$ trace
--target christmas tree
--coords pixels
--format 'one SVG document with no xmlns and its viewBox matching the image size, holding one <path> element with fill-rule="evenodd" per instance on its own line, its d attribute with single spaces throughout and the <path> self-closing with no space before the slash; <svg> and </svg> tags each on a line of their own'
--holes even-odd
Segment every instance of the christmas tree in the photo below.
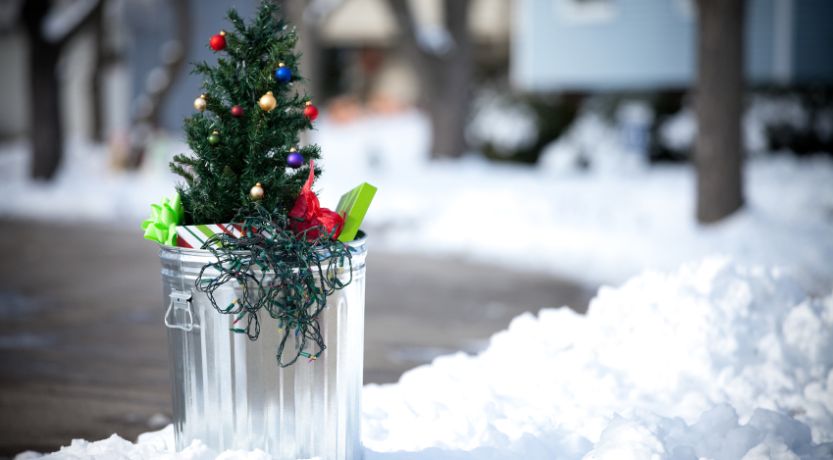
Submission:
<svg viewBox="0 0 833 460">
<path fill-rule="evenodd" d="M 175 156 L 171 166 L 172 170 L 184 179 L 185 183 L 177 188 L 183 205 L 185 224 L 221 223 L 252 214 L 258 205 L 277 215 L 287 215 L 292 208 L 308 176 L 311 161 L 319 158 L 319 149 L 315 144 L 298 148 L 300 131 L 311 128 L 317 113 L 308 96 L 297 92 L 294 84 L 302 80 L 298 72 L 299 55 L 293 51 L 298 37 L 294 30 L 277 17 L 275 4 L 263 0 L 252 23 L 247 25 L 233 9 L 227 14 L 233 30 L 220 32 L 212 37 L 208 45 L 219 55 L 215 66 L 203 62 L 195 65 L 194 72 L 204 77 L 203 92 L 193 103 L 197 113 L 185 120 L 185 130 L 192 155 L 180 154 Z"/>
<path fill-rule="evenodd" d="M 337 212 L 321 207 L 311 185 L 320 171 L 313 166 L 321 151 L 316 145 L 298 146 L 301 131 L 309 128 L 319 113 L 306 94 L 299 94 L 294 84 L 302 80 L 297 71 L 299 56 L 294 50 L 298 35 L 277 16 L 276 6 L 265 0 L 248 26 L 233 9 L 227 14 L 233 30 L 218 32 L 208 42 L 218 57 L 215 65 L 204 62 L 195 65 L 194 72 L 204 77 L 202 94 L 194 101 L 195 114 L 185 120 L 185 130 L 192 155 L 176 154 L 170 168 L 184 179 L 175 198 L 152 206 L 152 217 L 143 223 L 145 237 L 165 245 L 207 250 L 212 256 L 197 276 L 195 286 L 220 314 L 233 315 L 231 331 L 257 339 L 263 318 L 274 319 L 282 335 L 275 353 L 280 366 L 293 365 L 301 356 L 315 360 L 326 348 L 318 321 L 330 295 L 352 282 L 352 252 L 347 243 L 354 238 L 376 188 L 362 184 L 342 198 Z M 218 293 L 230 287 L 236 292 L 236 298 L 229 304 Z"/>
</svg>

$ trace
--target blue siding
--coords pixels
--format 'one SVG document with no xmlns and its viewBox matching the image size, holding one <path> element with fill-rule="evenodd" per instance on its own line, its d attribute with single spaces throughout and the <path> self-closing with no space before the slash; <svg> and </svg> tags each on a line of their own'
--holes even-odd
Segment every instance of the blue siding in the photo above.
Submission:
<svg viewBox="0 0 833 460">
<path fill-rule="evenodd" d="M 745 41 L 745 66 L 747 79 L 751 83 L 764 83 L 769 81 L 773 78 L 774 66 L 774 50 L 776 37 L 775 28 L 775 13 L 774 2 L 779 0 L 748 0 L 746 4 Z"/>
<path fill-rule="evenodd" d="M 793 55 L 793 80 L 798 83 L 803 83 L 823 80 L 827 82 L 833 81 L 833 0 L 796 0 Z"/>
<path fill-rule="evenodd" d="M 563 0 L 521 0 L 513 40 L 512 80 L 523 89 L 540 91 L 555 90 L 632 90 L 661 87 L 688 87 L 695 79 L 696 61 L 696 15 L 684 13 L 685 0 L 611 0 L 615 11 L 610 19 L 587 23 L 578 23 L 565 18 L 558 6 Z M 788 63 L 794 82 L 833 78 L 833 0 L 792 0 L 793 17 L 785 29 L 792 32 L 792 62 Z M 748 0 L 745 26 L 745 67 L 748 81 L 753 84 L 776 82 L 777 72 L 775 59 L 776 45 L 780 31 L 776 30 L 777 5 L 786 6 L 785 0 Z"/>
<path fill-rule="evenodd" d="M 616 0 L 612 20 L 595 23 L 576 23 L 559 16 L 558 0 L 522 0 L 518 39 L 514 45 L 518 59 L 514 77 L 521 85 L 539 90 L 558 89 L 580 89 L 622 87 L 630 88 L 683 85 L 687 83 L 694 68 L 694 51 L 692 46 L 694 30 L 693 18 L 684 14 L 676 0 Z"/>
</svg>

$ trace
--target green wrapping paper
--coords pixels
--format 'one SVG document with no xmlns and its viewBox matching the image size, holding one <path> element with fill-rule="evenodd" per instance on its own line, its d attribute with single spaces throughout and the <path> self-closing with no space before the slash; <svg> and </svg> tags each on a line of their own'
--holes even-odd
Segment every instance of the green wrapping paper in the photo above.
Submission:
<svg viewBox="0 0 833 460">
<path fill-rule="evenodd" d="M 336 212 L 344 217 L 344 225 L 338 239 L 342 242 L 349 242 L 354 240 L 359 230 L 360 226 L 375 195 L 377 188 L 365 182 L 343 195 L 340 200 L 337 207 Z"/>
</svg>

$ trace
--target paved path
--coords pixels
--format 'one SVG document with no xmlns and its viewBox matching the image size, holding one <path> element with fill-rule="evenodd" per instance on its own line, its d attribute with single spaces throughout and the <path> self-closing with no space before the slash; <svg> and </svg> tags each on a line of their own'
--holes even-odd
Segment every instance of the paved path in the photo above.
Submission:
<svg viewBox="0 0 833 460">
<path fill-rule="evenodd" d="M 170 410 L 167 344 L 162 322 L 161 285 L 156 247 L 132 231 L 79 225 L 38 223 L 0 220 L 0 429 L 0 458 L 28 449 L 51 451 L 75 438 L 100 439 L 116 432 L 127 439 L 166 423 Z M 590 292 L 572 283 L 455 260 L 408 256 L 372 250 L 372 241 L 367 274 L 365 382 L 395 382 L 406 369 L 428 362 L 437 355 L 460 350 L 474 352 L 485 347 L 489 335 L 505 328 L 515 315 L 549 306 L 585 306 Z"/>
</svg>

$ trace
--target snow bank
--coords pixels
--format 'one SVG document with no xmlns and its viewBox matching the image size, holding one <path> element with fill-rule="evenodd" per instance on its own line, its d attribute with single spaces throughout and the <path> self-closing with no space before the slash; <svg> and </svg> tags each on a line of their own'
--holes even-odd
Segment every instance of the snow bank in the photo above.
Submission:
<svg viewBox="0 0 833 460">
<path fill-rule="evenodd" d="M 738 264 L 721 257 L 685 266 L 671 273 L 645 272 L 617 288 L 601 288 L 585 316 L 565 308 L 542 310 L 538 315 L 524 314 L 515 319 L 506 331 L 494 335 L 487 350 L 474 357 L 459 353 L 438 358 L 431 364 L 408 371 L 397 384 L 365 386 L 363 404 L 363 437 L 368 459 L 639 459 L 820 459 L 833 457 L 833 293 L 823 298 L 809 298 L 794 279 L 779 270 Z M 48 458 L 61 459 L 114 449 L 129 458 L 213 458 L 198 443 L 175 457 L 170 452 L 170 430 L 147 436 L 134 445 L 113 438 L 93 444 L 81 442 Z M 259 458 L 257 453 L 224 453 L 222 458 Z"/>
<path fill-rule="evenodd" d="M 366 447 L 375 451 L 420 450 L 435 447 L 466 450 L 487 446 L 511 457 L 511 447 L 529 436 L 541 437 L 540 454 L 523 458 L 552 458 L 554 453 L 574 458 L 650 458 L 654 453 L 678 458 L 740 458 L 751 450 L 763 458 L 789 458 L 773 454 L 782 451 L 811 458 L 833 456 L 833 443 L 819 449 L 810 445 L 833 440 L 833 297 L 809 299 L 795 282 L 779 271 L 738 265 L 723 259 L 711 259 L 667 275 L 649 271 L 615 289 L 602 287 L 585 317 L 568 309 L 542 310 L 537 318 L 528 313 L 515 319 L 507 331 L 495 335 L 486 351 L 475 357 L 460 354 L 438 358 L 433 364 L 407 372 L 396 385 L 370 386 L 365 389 L 363 430 Z"/>
</svg>

